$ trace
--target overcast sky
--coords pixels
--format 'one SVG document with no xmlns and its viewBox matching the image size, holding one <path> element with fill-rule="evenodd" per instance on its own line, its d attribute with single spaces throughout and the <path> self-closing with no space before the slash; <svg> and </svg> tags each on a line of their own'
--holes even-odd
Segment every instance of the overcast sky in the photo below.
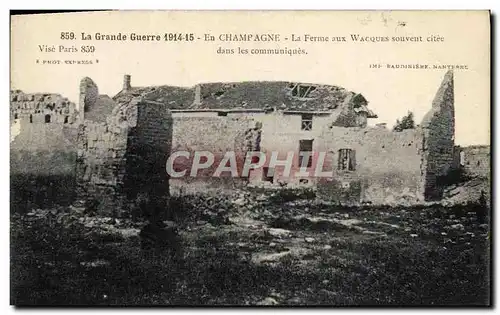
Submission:
<svg viewBox="0 0 500 315">
<path fill-rule="evenodd" d="M 71 16 L 18 18 L 12 22 L 12 88 L 30 92 L 50 92 L 59 93 L 78 103 L 79 83 L 84 76 L 91 77 L 99 87 L 100 93 L 112 96 L 121 90 L 124 74 L 131 74 L 133 86 L 168 85 L 190 86 L 202 82 L 223 82 L 265 80 L 291 81 L 337 85 L 364 95 L 369 102 L 369 106 L 380 118 L 371 120 L 371 124 L 384 122 L 391 128 L 397 119 L 412 111 L 418 124 L 429 109 L 446 70 L 418 70 L 386 69 L 385 64 L 466 64 L 469 70 L 455 70 L 456 143 L 461 145 L 489 144 L 490 107 L 489 100 L 489 32 L 484 13 L 450 12 L 446 15 L 397 12 L 389 14 L 378 13 L 346 12 L 341 16 L 326 12 L 306 13 L 235 13 L 231 15 L 220 12 L 204 13 L 175 13 L 158 12 L 154 14 L 131 12 L 120 13 L 80 14 Z M 78 34 L 84 31 L 88 33 L 138 33 L 191 32 L 202 38 L 204 34 L 273 32 L 282 36 L 312 34 L 319 36 L 347 36 L 358 33 L 373 36 L 421 36 L 426 39 L 431 33 L 444 37 L 443 43 L 311 43 L 283 41 L 279 43 L 229 43 L 196 41 L 192 42 L 109 42 L 63 41 L 59 38 L 62 29 L 74 30 Z M 285 56 L 239 55 L 222 55 L 216 53 L 218 47 L 233 48 L 301 48 L 307 51 L 306 55 Z M 91 54 L 47 53 L 39 52 L 38 44 L 71 46 L 94 45 L 97 52 Z M 36 65 L 37 60 L 70 59 L 93 60 L 94 65 Z M 382 69 L 370 69 L 369 64 L 381 63 Z"/>
</svg>

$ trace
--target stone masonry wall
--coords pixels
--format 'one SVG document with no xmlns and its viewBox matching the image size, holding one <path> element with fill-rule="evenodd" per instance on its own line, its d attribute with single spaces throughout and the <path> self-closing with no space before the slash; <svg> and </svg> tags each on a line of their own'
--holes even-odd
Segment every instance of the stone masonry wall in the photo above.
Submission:
<svg viewBox="0 0 500 315">
<path fill-rule="evenodd" d="M 10 92 L 10 113 L 11 123 L 15 120 L 23 120 L 29 123 L 53 123 L 70 124 L 75 122 L 77 118 L 77 113 L 75 108 L 75 104 L 71 102 L 66 98 L 58 94 L 48 93 L 25 93 L 19 90 Z"/>
<path fill-rule="evenodd" d="M 77 196 L 78 200 L 84 203 L 93 205 L 99 213 L 107 215 L 122 216 L 121 210 L 125 202 L 125 197 L 123 193 L 125 172 L 125 156 L 127 148 L 127 139 L 128 129 L 103 123 L 86 122 L 80 126 L 78 137 L 78 153 L 76 169 L 77 175 Z"/>
<path fill-rule="evenodd" d="M 145 198 L 154 205 L 152 206 L 164 208 L 169 195 L 168 176 L 166 169 L 166 162 L 170 153 L 172 141 L 172 117 L 165 104 L 147 101 L 137 104 L 137 119 L 135 127 L 130 128 L 127 141 L 126 164 L 125 191 L 128 200 L 133 201 L 139 198 Z"/>
<path fill-rule="evenodd" d="M 445 76 L 437 92 L 432 104 L 432 108 L 423 119 L 421 125 L 425 133 L 424 151 L 426 152 L 425 157 L 425 174 L 426 178 L 425 185 L 425 194 L 427 200 L 433 200 L 441 198 L 443 191 L 442 179 L 445 177 L 452 167 L 454 158 L 454 139 L 455 129 L 454 106 L 454 87 L 453 74 L 450 70 Z"/>
<path fill-rule="evenodd" d="M 80 128 L 77 167 L 78 188 L 77 195 L 82 202 L 95 204 L 99 213 L 120 217 L 129 216 L 136 210 L 137 198 L 144 197 L 156 201 L 168 198 L 168 179 L 165 168 L 171 142 L 171 116 L 163 104 L 135 103 L 129 106 L 128 113 L 135 109 L 134 119 L 127 120 L 130 124 L 117 124 L 112 119 L 105 123 L 98 123 L 86 121 Z"/>
<path fill-rule="evenodd" d="M 179 151 L 186 151 L 190 153 L 190 159 L 180 157 L 175 160 L 174 167 L 174 171 L 181 171 L 186 170 L 186 175 L 178 179 L 171 179 L 171 183 L 180 185 L 191 184 L 191 188 L 195 187 L 232 187 L 242 185 L 247 180 L 239 177 L 233 179 L 228 171 L 221 174 L 220 178 L 212 178 L 213 174 L 226 152 L 230 151 L 234 151 L 238 168 L 238 174 L 240 174 L 247 151 L 259 150 L 260 134 L 260 125 L 250 118 L 239 117 L 235 118 L 231 117 L 175 117 L 173 124 L 173 135 L 172 152 Z M 195 151 L 208 151 L 214 154 L 214 162 L 213 166 L 205 170 L 199 170 L 196 177 L 190 177 L 191 168 Z"/>
<path fill-rule="evenodd" d="M 462 166 L 467 174 L 472 176 L 476 176 L 488 178 L 491 174 L 491 169 L 490 146 L 479 146 L 475 146 L 461 147 L 460 151 L 463 157 Z"/>
<path fill-rule="evenodd" d="M 343 204 L 357 204 L 365 202 L 375 204 L 417 203 L 423 201 L 424 197 L 423 186 L 424 177 L 422 173 L 423 155 L 423 133 L 421 129 L 407 130 L 400 132 L 395 132 L 382 128 L 371 128 L 367 129 L 355 128 L 339 128 L 334 127 L 325 132 L 316 149 L 328 152 L 325 159 L 323 170 L 333 170 L 333 178 L 321 178 L 318 183 L 318 190 L 321 196 Z M 339 167 L 339 150 L 353 149 L 354 169 L 350 170 Z"/>
</svg>

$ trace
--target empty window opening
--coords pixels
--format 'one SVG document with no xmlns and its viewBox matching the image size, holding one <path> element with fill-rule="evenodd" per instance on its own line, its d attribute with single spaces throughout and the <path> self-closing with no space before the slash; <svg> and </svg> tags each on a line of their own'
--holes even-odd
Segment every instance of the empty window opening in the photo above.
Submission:
<svg viewBox="0 0 500 315">
<path fill-rule="evenodd" d="M 306 168 L 312 167 L 312 156 L 313 140 L 300 140 L 299 143 L 299 167 L 308 167 Z M 307 160 L 307 164 L 303 163 L 305 158 Z"/>
<path fill-rule="evenodd" d="M 18 119 L 18 115 L 16 112 L 14 115 L 14 119 Z"/>
<path fill-rule="evenodd" d="M 354 171 L 356 168 L 355 154 L 355 150 L 349 149 L 340 149 L 338 152 L 338 170 L 345 170 Z"/>
<path fill-rule="evenodd" d="M 45 114 L 45 123 L 50 123 L 51 121 L 51 117 L 48 113 L 46 116 Z"/>
<path fill-rule="evenodd" d="M 64 120 L 64 124 L 67 124 L 68 122 L 68 116 L 65 116 Z"/>
<path fill-rule="evenodd" d="M 274 181 L 274 170 L 272 167 L 271 169 L 268 167 L 263 167 L 263 171 L 262 176 L 263 174 L 262 180 L 264 181 L 273 183 Z"/>
<path fill-rule="evenodd" d="M 33 123 L 33 116 L 30 114 L 29 118 L 29 122 L 32 123 Z"/>
<path fill-rule="evenodd" d="M 477 166 L 480 166 L 480 161 L 477 161 Z"/>
<path fill-rule="evenodd" d="M 301 130 L 307 131 L 311 131 L 313 126 L 313 118 L 312 114 L 303 114 L 301 119 Z"/>
</svg>

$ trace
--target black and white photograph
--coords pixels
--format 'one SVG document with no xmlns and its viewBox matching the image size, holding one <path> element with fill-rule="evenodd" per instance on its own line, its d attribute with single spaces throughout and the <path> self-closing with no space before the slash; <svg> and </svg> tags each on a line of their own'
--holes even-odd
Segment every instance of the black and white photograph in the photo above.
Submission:
<svg viewBox="0 0 500 315">
<path fill-rule="evenodd" d="M 332 307 L 355 306 L 491 306 L 491 240 L 492 186 L 490 128 L 490 11 L 104 11 L 11 15 L 10 158 L 10 304 L 16 306 L 222 306 L 273 307 L 314 306 Z"/>
</svg>

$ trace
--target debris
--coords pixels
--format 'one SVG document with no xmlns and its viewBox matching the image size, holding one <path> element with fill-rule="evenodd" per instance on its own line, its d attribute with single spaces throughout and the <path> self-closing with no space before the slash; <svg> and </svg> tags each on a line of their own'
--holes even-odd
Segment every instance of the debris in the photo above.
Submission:
<svg viewBox="0 0 500 315">
<path fill-rule="evenodd" d="M 275 299 L 271 297 L 268 297 L 263 300 L 258 302 L 257 305 L 277 305 L 278 303 Z"/>
<path fill-rule="evenodd" d="M 464 230 L 464 226 L 461 224 L 453 224 L 455 225 L 451 225 L 450 228 L 455 229 Z"/>
<path fill-rule="evenodd" d="M 310 237 L 306 237 L 305 240 L 307 243 L 312 243 L 316 240 L 314 238 Z"/>
<path fill-rule="evenodd" d="M 290 251 L 283 251 L 285 252 L 273 253 L 257 253 L 253 255 L 252 256 L 252 262 L 257 264 L 267 262 L 275 262 L 282 258 L 283 257 L 290 255 Z"/>
</svg>

